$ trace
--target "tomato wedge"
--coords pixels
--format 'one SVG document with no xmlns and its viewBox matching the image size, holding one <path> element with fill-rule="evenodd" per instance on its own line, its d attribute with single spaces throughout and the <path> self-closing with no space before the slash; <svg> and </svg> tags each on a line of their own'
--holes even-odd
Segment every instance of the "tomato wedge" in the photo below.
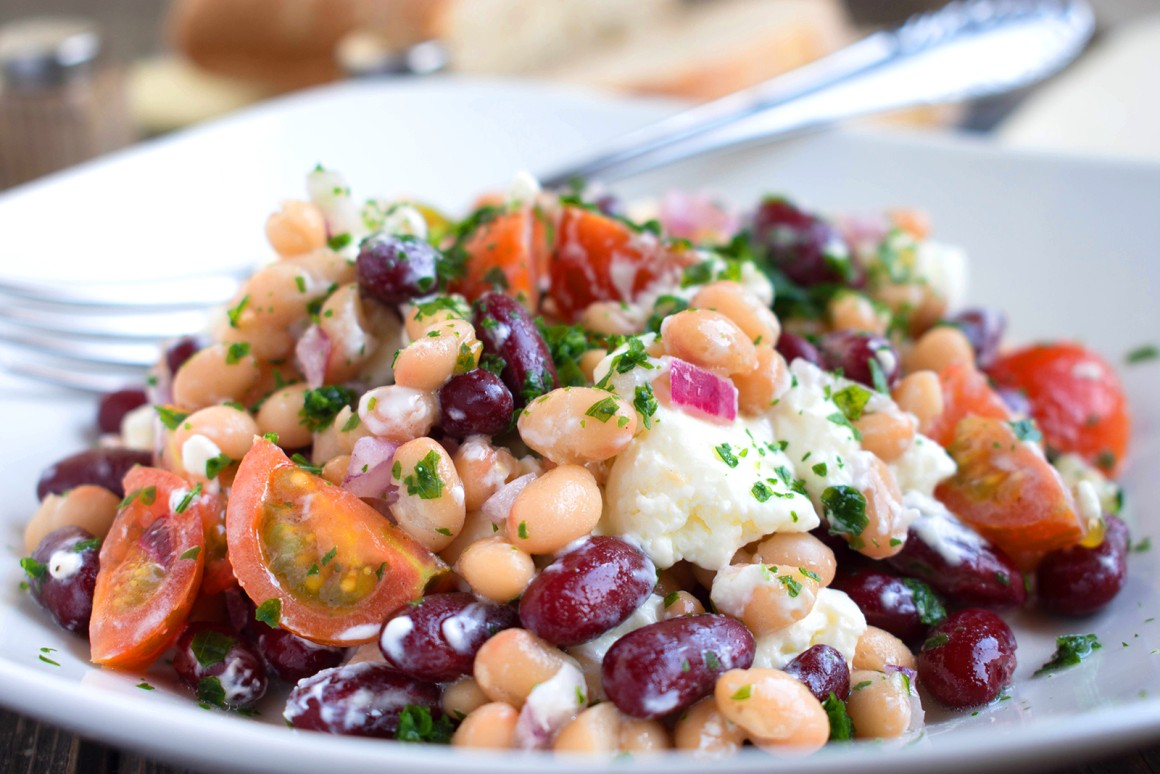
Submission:
<svg viewBox="0 0 1160 774">
<path fill-rule="evenodd" d="M 589 209 L 573 205 L 564 207 L 559 222 L 556 241 L 550 265 L 550 294 L 556 304 L 559 315 L 568 322 L 574 322 L 587 306 L 596 301 L 629 301 L 655 281 L 669 268 L 665 250 L 655 235 L 643 232 L 636 232 L 620 221 Z"/>
<path fill-rule="evenodd" d="M 1019 389 L 1027 396 L 1031 413 L 1043 434 L 1047 447 L 1063 453 L 1072 452 L 1078 454 L 1107 474 L 1114 475 L 1127 450 L 1130 432 L 1130 422 L 1123 390 L 1113 369 L 1099 355 L 1077 344 L 1063 342 L 1030 346 L 1004 355 L 988 370 L 997 385 Z"/>
<path fill-rule="evenodd" d="M 950 511 L 1002 548 L 1023 569 L 1031 569 L 1048 552 L 1073 545 L 1082 539 L 1086 528 L 1079 516 L 1073 497 L 1059 475 L 1034 443 L 1020 439 L 1009 422 L 998 419 L 972 416 L 959 421 L 948 451 L 958 465 L 957 473 L 938 487 L 936 495 Z"/>
<path fill-rule="evenodd" d="M 468 256 L 464 276 L 452 285 L 452 291 L 461 293 L 471 302 L 490 290 L 498 290 L 519 299 L 533 312 L 538 308 L 542 270 L 548 250 L 545 217 L 529 207 L 502 213 L 480 224 L 463 246 Z"/>
<path fill-rule="evenodd" d="M 931 420 L 927 427 L 922 428 L 923 433 L 945 447 L 951 444 L 960 421 L 967 416 L 978 416 L 1006 420 L 1013 419 L 1012 412 L 1002 399 L 991 387 L 985 375 L 972 367 L 959 362 L 954 362 L 944 368 L 939 375 L 944 407 L 942 413 Z"/>
<path fill-rule="evenodd" d="M 226 530 L 230 558 L 239 584 L 260 609 L 278 612 L 281 627 L 320 644 L 350 646 L 374 640 L 385 617 L 395 608 L 422 595 L 429 582 L 448 571 L 444 563 L 356 496 L 296 466 L 275 444 L 261 438 L 243 458 L 227 505 Z"/>
<path fill-rule="evenodd" d="M 226 504 L 225 498 L 218 494 L 203 494 L 209 501 L 201 511 L 205 536 L 204 571 L 200 592 L 204 596 L 211 596 L 220 593 L 237 584 L 228 553 L 225 526 Z"/>
<path fill-rule="evenodd" d="M 101 548 L 90 629 L 91 661 L 119 669 L 133 670 L 148 667 L 179 635 L 196 598 L 203 570 L 204 550 L 203 512 L 207 506 L 206 500 L 192 495 L 193 485 L 168 471 L 137 466 L 124 477 L 126 497 Z"/>
</svg>

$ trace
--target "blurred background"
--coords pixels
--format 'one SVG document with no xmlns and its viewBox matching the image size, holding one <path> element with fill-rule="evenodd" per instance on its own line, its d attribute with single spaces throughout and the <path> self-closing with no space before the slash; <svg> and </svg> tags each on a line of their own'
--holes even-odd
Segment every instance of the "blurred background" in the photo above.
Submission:
<svg viewBox="0 0 1160 774">
<path fill-rule="evenodd" d="M 9 187 L 104 152 L 220 116 L 282 93 L 348 78 L 425 78 L 450 73 L 519 77 L 628 94 L 658 95 L 693 101 L 711 99 L 771 77 L 823 55 L 880 26 L 898 23 L 910 14 L 942 5 L 940 0 L 424 0 L 3 0 L 0 4 L 0 188 Z M 1154 73 L 1160 70 L 1160 0 L 1091 0 L 1100 21 L 1097 39 L 1078 64 L 1033 91 L 966 106 L 916 111 L 881 119 L 927 130 L 984 132 L 1015 145 L 1160 159 L 1160 102 L 1155 99 Z"/>
</svg>

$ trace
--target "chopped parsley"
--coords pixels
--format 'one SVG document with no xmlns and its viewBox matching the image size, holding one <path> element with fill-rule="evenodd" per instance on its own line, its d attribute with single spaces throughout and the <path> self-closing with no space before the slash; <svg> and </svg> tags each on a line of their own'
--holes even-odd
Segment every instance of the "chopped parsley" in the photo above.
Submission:
<svg viewBox="0 0 1160 774">
<path fill-rule="evenodd" d="M 926 638 L 921 647 L 921 651 L 928 651 L 936 649 L 945 645 L 949 642 L 949 636 L 943 632 L 938 632 Z"/>
<path fill-rule="evenodd" d="M 1056 638 L 1057 648 L 1051 659 L 1035 672 L 1033 676 L 1038 676 L 1049 673 L 1078 664 L 1094 652 L 1102 647 L 1095 634 L 1076 634 L 1074 635 L 1061 635 Z"/>
<path fill-rule="evenodd" d="M 274 628 L 279 627 L 282 611 L 282 603 L 281 599 L 276 597 L 268 599 L 258 606 L 255 611 L 255 620 L 259 621 Z"/>
<path fill-rule="evenodd" d="M 437 721 L 433 718 L 430 709 L 423 706 L 407 704 L 400 714 L 395 737 L 398 741 L 409 742 L 417 742 L 441 744 L 449 744 L 454 729 L 454 723 L 445 715 L 440 715 Z"/>
<path fill-rule="evenodd" d="M 227 310 L 227 316 L 230 327 L 235 329 L 239 327 L 238 323 L 242 314 L 248 305 L 251 297 L 247 294 L 233 307 Z"/>
<path fill-rule="evenodd" d="M 1152 547 L 1152 542 L 1150 536 L 1145 536 L 1144 538 L 1132 545 L 1131 544 L 1130 551 L 1137 553 L 1143 553 L 1149 551 Z"/>
<path fill-rule="evenodd" d="M 752 694 L 752 684 L 745 684 L 739 688 L 732 694 L 731 699 L 735 701 L 741 701 L 749 699 Z"/>
<path fill-rule="evenodd" d="M 344 232 L 331 236 L 327 241 L 328 248 L 334 251 L 341 250 L 352 243 L 352 235 L 348 232 Z"/>
<path fill-rule="evenodd" d="M 721 666 L 719 658 L 715 652 L 707 649 L 703 654 L 704 664 L 711 670 L 717 670 Z"/>
<path fill-rule="evenodd" d="M 703 285 L 718 279 L 741 281 L 741 267 L 742 261 L 731 258 L 714 258 L 689 266 L 683 270 L 680 285 L 683 289 L 695 285 Z"/>
<path fill-rule="evenodd" d="M 92 538 L 86 540 L 80 541 L 74 544 L 71 548 L 72 552 L 80 553 L 84 551 L 92 549 L 94 550 L 99 548 L 101 544 L 101 540 L 98 538 Z"/>
<path fill-rule="evenodd" d="M 223 452 L 206 461 L 205 472 L 207 479 L 212 479 L 216 477 L 227 467 L 235 461 Z"/>
<path fill-rule="evenodd" d="M 800 594 L 802 587 L 801 583 L 789 575 L 778 575 L 778 580 L 786 589 L 790 598 L 796 598 Z"/>
<path fill-rule="evenodd" d="M 941 599 L 928 584 L 916 579 L 902 577 L 901 582 L 911 591 L 913 603 L 921 623 L 926 626 L 934 626 L 942 622 L 947 616 L 946 610 Z"/>
<path fill-rule="evenodd" d="M 337 554 L 337 546 L 333 546 L 332 548 L 323 555 L 320 561 L 322 566 L 326 566 L 327 565 L 334 560 Z"/>
<path fill-rule="evenodd" d="M 595 403 L 585 411 L 585 415 L 591 417 L 595 418 L 604 424 L 617 413 L 618 405 L 615 398 L 609 396 Z"/>
<path fill-rule="evenodd" d="M 800 574 L 817 582 L 821 583 L 821 578 L 819 574 L 804 567 L 800 567 L 799 570 Z"/>
<path fill-rule="evenodd" d="M 829 421 L 835 424 L 849 428 L 851 430 L 854 440 L 861 441 L 862 435 L 858 428 L 854 426 L 846 415 L 840 412 L 836 412 L 826 417 Z"/>
<path fill-rule="evenodd" d="M 854 738 L 854 729 L 852 721 L 847 712 L 845 702 L 831 692 L 822 704 L 829 720 L 831 741 L 847 741 Z"/>
<path fill-rule="evenodd" d="M 651 428 L 652 417 L 657 410 L 658 404 L 652 389 L 649 384 L 635 386 L 633 405 L 637 412 L 642 416 L 644 427 Z"/>
<path fill-rule="evenodd" d="M 663 605 L 665 609 L 670 607 L 680 599 L 680 591 L 673 591 L 666 595 L 663 600 Z"/>
<path fill-rule="evenodd" d="M 47 571 L 45 565 L 32 557 L 22 557 L 19 561 L 21 567 L 28 576 L 33 579 L 38 579 L 43 578 Z"/>
<path fill-rule="evenodd" d="M 294 453 L 291 457 L 291 461 L 295 463 L 299 468 L 315 475 L 319 475 L 322 471 L 322 467 L 311 464 L 309 460 L 300 453 Z"/>
<path fill-rule="evenodd" d="M 1042 434 L 1036 426 L 1033 419 L 1029 418 L 1025 418 L 1009 423 L 1014 433 L 1019 440 L 1036 443 L 1043 440 Z"/>
<path fill-rule="evenodd" d="M 223 662 L 236 641 L 231 635 L 212 629 L 202 629 L 195 634 L 190 643 L 190 651 L 194 656 L 200 666 L 207 668 Z"/>
<path fill-rule="evenodd" d="M 189 415 L 189 412 L 185 412 L 166 406 L 153 406 L 163 425 L 170 430 L 174 432 Z"/>
<path fill-rule="evenodd" d="M 1136 364 L 1153 360 L 1160 359 L 1160 347 L 1154 344 L 1139 346 L 1126 354 L 1125 359 L 1128 364 Z"/>
<path fill-rule="evenodd" d="M 861 385 L 851 384 L 831 395 L 833 400 L 840 410 L 845 418 L 852 422 L 858 421 L 861 417 L 872 393 Z"/>
<path fill-rule="evenodd" d="M 303 395 L 303 406 L 299 413 L 299 423 L 312 432 L 321 431 L 331 424 L 336 416 L 345 408 L 354 404 L 355 392 L 339 385 L 324 385 L 318 388 L 307 390 Z"/>
<path fill-rule="evenodd" d="M 506 361 L 501 357 L 493 353 L 483 353 L 479 362 L 479 367 L 499 377 L 506 366 Z"/>
<path fill-rule="evenodd" d="M 247 342 L 236 342 L 229 345 L 226 355 L 225 360 L 226 365 L 233 365 L 238 363 L 244 358 L 250 354 L 251 345 Z"/>
<path fill-rule="evenodd" d="M 659 333 L 661 324 L 665 318 L 688 308 L 689 304 L 686 300 L 677 296 L 665 294 L 660 296 L 656 299 L 652 313 L 646 322 L 645 328 L 646 332 Z"/>
<path fill-rule="evenodd" d="M 459 350 L 454 368 L 454 373 L 459 374 L 466 373 L 476 368 L 476 354 L 473 348 L 465 342 L 460 344 Z"/>
<path fill-rule="evenodd" d="M 560 386 L 581 386 L 588 383 L 579 365 L 580 358 L 591 348 L 588 335 L 581 325 L 548 325 L 538 316 L 535 321 L 537 327 L 543 337 L 556 368 Z"/>
<path fill-rule="evenodd" d="M 868 358 L 867 363 L 870 371 L 873 385 L 878 392 L 890 395 L 890 389 L 888 381 L 881 365 L 876 356 Z"/>
<path fill-rule="evenodd" d="M 521 539 L 528 539 L 528 530 L 526 521 L 521 521 L 518 526 L 517 531 L 518 537 Z"/>
<path fill-rule="evenodd" d="M 625 346 L 625 350 L 614 357 L 608 372 L 605 376 L 596 386 L 606 388 L 613 373 L 626 374 L 638 366 L 649 370 L 655 367 L 648 362 L 648 354 L 642 341 L 637 337 L 633 336 L 621 341 L 614 349 Z"/>
<path fill-rule="evenodd" d="M 731 468 L 736 468 L 739 463 L 739 459 L 735 456 L 729 443 L 724 443 L 713 448 L 721 460 Z"/>
<path fill-rule="evenodd" d="M 866 513 L 866 500 L 864 495 L 854 487 L 842 485 L 826 487 L 821 496 L 825 516 L 829 524 L 830 535 L 845 535 L 855 538 L 859 537 L 868 524 Z M 851 540 L 851 546 L 857 548 L 855 541 Z"/>
<path fill-rule="evenodd" d="M 826 477 L 828 470 L 826 462 L 820 462 L 815 464 L 811 468 L 815 475 L 822 477 Z"/>
<path fill-rule="evenodd" d="M 156 688 L 147 682 L 142 681 L 142 682 L 137 684 L 136 687 L 143 690 L 150 691 L 156 690 L 154 689 Z"/>
<path fill-rule="evenodd" d="M 751 489 L 752 495 L 760 502 L 766 502 L 776 493 L 766 484 L 758 480 Z"/>
<path fill-rule="evenodd" d="M 409 495 L 418 495 L 419 499 L 427 500 L 438 499 L 442 494 L 444 483 L 438 473 L 440 457 L 437 451 L 433 449 L 415 464 L 414 473 L 403 478 L 403 483 Z"/>
<path fill-rule="evenodd" d="M 175 514 L 182 514 L 187 509 L 194 499 L 198 497 L 202 491 L 202 483 L 197 483 L 194 488 L 185 494 L 175 509 Z"/>
<path fill-rule="evenodd" d="M 179 559 L 186 560 L 195 560 L 200 554 L 201 550 L 201 546 L 193 546 L 182 553 L 179 557 Z"/>
<path fill-rule="evenodd" d="M 226 705 L 226 694 L 219 678 L 214 676 L 201 678 L 196 688 L 196 695 L 199 701 L 209 705 L 224 708 Z"/>
</svg>

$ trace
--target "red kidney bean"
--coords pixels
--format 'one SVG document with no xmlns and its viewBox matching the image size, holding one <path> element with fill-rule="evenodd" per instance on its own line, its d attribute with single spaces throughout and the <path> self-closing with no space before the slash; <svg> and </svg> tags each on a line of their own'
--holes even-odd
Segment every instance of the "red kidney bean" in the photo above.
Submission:
<svg viewBox="0 0 1160 774">
<path fill-rule="evenodd" d="M 99 541 L 85 529 L 75 526 L 58 528 L 44 537 L 30 558 L 21 561 L 32 596 L 54 619 L 63 629 L 87 636 L 91 616 L 96 577 L 99 567 Z"/>
<path fill-rule="evenodd" d="M 484 642 L 499 631 L 517 626 L 519 622 L 518 614 L 513 607 L 478 600 L 472 594 L 455 592 L 427 595 L 416 602 L 402 606 L 385 620 L 378 644 L 387 663 L 408 676 L 432 682 L 450 681 L 472 672 L 474 657 Z"/>
<path fill-rule="evenodd" d="M 993 700 L 1009 682 L 1016 666 L 1016 640 L 1009 626 L 993 612 L 979 608 L 968 608 L 951 614 L 940 624 L 932 629 L 917 655 L 917 666 L 920 681 L 937 700 L 948 707 L 959 708 L 981 705 Z"/>
<path fill-rule="evenodd" d="M 267 688 L 267 678 L 260 658 L 244 640 L 224 626 L 203 622 L 196 622 L 188 625 L 176 643 L 173 666 L 177 674 L 186 685 L 195 691 L 199 700 L 215 706 L 234 708 L 244 708 L 252 705 L 264 696 Z"/>
<path fill-rule="evenodd" d="M 1038 566 L 1036 574 L 1038 599 L 1042 607 L 1053 613 L 1074 616 L 1088 615 L 1102 609 L 1120 592 L 1126 582 L 1129 535 L 1126 524 L 1116 516 L 1105 515 L 1106 531 L 1102 544 L 1093 548 L 1075 546 L 1047 554 Z"/>
<path fill-rule="evenodd" d="M 787 363 L 792 363 L 794 359 L 801 358 L 816 365 L 821 365 L 821 356 L 817 348 L 811 342 L 804 338 L 788 331 L 782 331 L 775 346 L 776 350 L 781 354 Z"/>
<path fill-rule="evenodd" d="M 802 210 L 784 198 L 770 197 L 761 202 L 753 217 L 752 230 L 753 240 L 775 266 L 780 269 L 794 282 L 807 287 L 823 283 L 836 283 L 857 286 L 863 278 L 859 265 L 853 260 L 848 246 L 838 230 L 820 217 Z"/>
<path fill-rule="evenodd" d="M 956 606 L 976 606 L 1002 610 L 1021 606 L 1027 597 L 1020 571 L 1002 550 L 959 521 L 940 514 L 923 512 L 910 528 L 902 551 L 885 561 L 900 573 L 923 580 Z"/>
<path fill-rule="evenodd" d="M 997 356 L 999 348 L 1006 326 L 1006 317 L 1001 311 L 986 307 L 978 307 L 964 310 L 947 321 L 962 331 L 970 343 L 975 353 L 977 365 L 981 368 L 987 368 L 993 363 Z"/>
<path fill-rule="evenodd" d="M 127 414 L 143 405 L 148 401 L 144 390 L 140 388 L 128 388 L 106 394 L 101 397 L 98 406 L 97 423 L 100 433 L 120 433 L 122 421 Z"/>
<path fill-rule="evenodd" d="M 602 684 L 608 696 L 622 712 L 633 717 L 651 719 L 659 718 L 684 709 L 712 691 L 719 675 L 733 668 L 747 668 L 752 665 L 755 651 L 755 639 L 744 623 L 724 615 L 703 614 L 668 619 L 636 629 L 620 639 L 607 651 L 602 664 Z"/>
<path fill-rule="evenodd" d="M 389 305 L 397 305 L 407 301 L 434 293 L 437 289 L 438 281 L 437 266 L 441 259 L 439 252 L 427 242 L 418 238 L 375 233 L 362 242 L 356 264 L 360 292 Z"/>
<path fill-rule="evenodd" d="M 887 339 L 868 333 L 845 331 L 837 331 L 823 335 L 818 346 L 823 367 L 829 370 L 840 370 L 845 377 L 871 387 L 876 386 L 872 361 L 876 364 L 886 384 L 891 386 L 901 374 L 900 359 L 897 352 Z"/>
<path fill-rule="evenodd" d="M 275 628 L 255 619 L 255 605 L 240 589 L 234 588 L 223 593 L 231 626 L 250 644 L 254 647 L 265 665 L 268 675 L 289 683 L 293 683 L 327 669 L 337 667 L 347 659 L 348 649 L 317 644 L 281 628 Z"/>
<path fill-rule="evenodd" d="M 135 465 L 152 465 L 152 456 L 149 452 L 119 448 L 97 448 L 83 451 L 60 460 L 43 471 L 37 485 L 37 496 L 41 501 L 49 494 L 58 494 L 84 484 L 100 485 L 120 497 L 125 495 L 122 483 L 123 476 Z"/>
<path fill-rule="evenodd" d="M 170 343 L 166 350 L 165 357 L 166 366 L 170 374 L 175 374 L 188 359 L 206 345 L 206 342 L 196 337 L 182 337 Z"/>
<path fill-rule="evenodd" d="M 454 376 L 440 388 L 438 395 L 441 409 L 441 427 L 444 433 L 455 438 L 464 438 L 470 435 L 478 434 L 491 436 L 503 432 L 511 423 L 514 406 L 512 393 L 499 377 L 485 369 L 476 369 L 469 372 Z"/>
<path fill-rule="evenodd" d="M 817 699 L 824 702 L 832 692 L 839 699 L 846 700 L 850 690 L 850 674 L 848 665 L 841 653 L 831 646 L 824 644 L 817 644 L 800 653 L 782 669 L 804 684 Z"/>
<path fill-rule="evenodd" d="M 521 408 L 532 399 L 558 386 L 558 377 L 548 346 L 527 310 L 516 300 L 501 293 L 487 292 L 476 301 L 474 322 L 477 337 L 484 345 L 484 352 L 499 356 L 504 362 L 501 378 L 512 394 L 516 408 Z"/>
<path fill-rule="evenodd" d="M 942 621 L 947 614 L 941 598 L 924 582 L 867 569 L 857 569 L 850 572 L 840 572 L 834 581 L 833 587 L 844 592 L 859 606 L 869 624 L 887 631 L 909 644 L 916 643 L 924 637 L 930 627 Z"/>
<path fill-rule="evenodd" d="M 294 728 L 355 736 L 393 738 L 398 728 L 400 715 L 408 705 L 426 708 L 434 719 L 441 718 L 440 691 L 437 686 L 411 678 L 382 663 L 374 662 L 361 662 L 326 670 L 299 682 L 289 694 L 283 716 Z"/>
<path fill-rule="evenodd" d="M 656 568 L 650 559 L 638 548 L 616 537 L 596 536 L 587 539 L 560 555 L 529 584 L 520 601 L 519 614 L 524 627 L 551 643 L 562 646 L 576 645 L 596 638 L 622 623 L 647 599 L 656 583 Z"/>
</svg>

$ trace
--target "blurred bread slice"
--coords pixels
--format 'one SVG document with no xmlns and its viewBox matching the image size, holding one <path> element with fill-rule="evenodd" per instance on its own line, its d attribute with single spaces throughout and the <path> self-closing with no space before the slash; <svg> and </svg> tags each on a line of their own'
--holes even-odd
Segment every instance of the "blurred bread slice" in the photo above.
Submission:
<svg viewBox="0 0 1160 774">
<path fill-rule="evenodd" d="M 768 79 L 833 51 L 853 39 L 841 3 L 836 0 L 702 0 L 691 5 L 687 12 L 671 16 L 659 24 L 637 28 L 618 42 L 555 66 L 543 75 L 560 81 L 629 92 L 670 95 L 696 100 L 711 99 Z"/>
<path fill-rule="evenodd" d="M 197 65 L 218 74 L 262 82 L 283 90 L 334 80 L 342 75 L 335 53 L 342 38 L 355 31 L 367 31 L 401 48 L 435 37 L 446 45 L 453 69 L 475 73 L 524 73 L 557 62 L 586 48 L 614 40 L 677 12 L 680 0 L 177 0 L 169 17 L 169 35 L 174 47 Z"/>
</svg>

